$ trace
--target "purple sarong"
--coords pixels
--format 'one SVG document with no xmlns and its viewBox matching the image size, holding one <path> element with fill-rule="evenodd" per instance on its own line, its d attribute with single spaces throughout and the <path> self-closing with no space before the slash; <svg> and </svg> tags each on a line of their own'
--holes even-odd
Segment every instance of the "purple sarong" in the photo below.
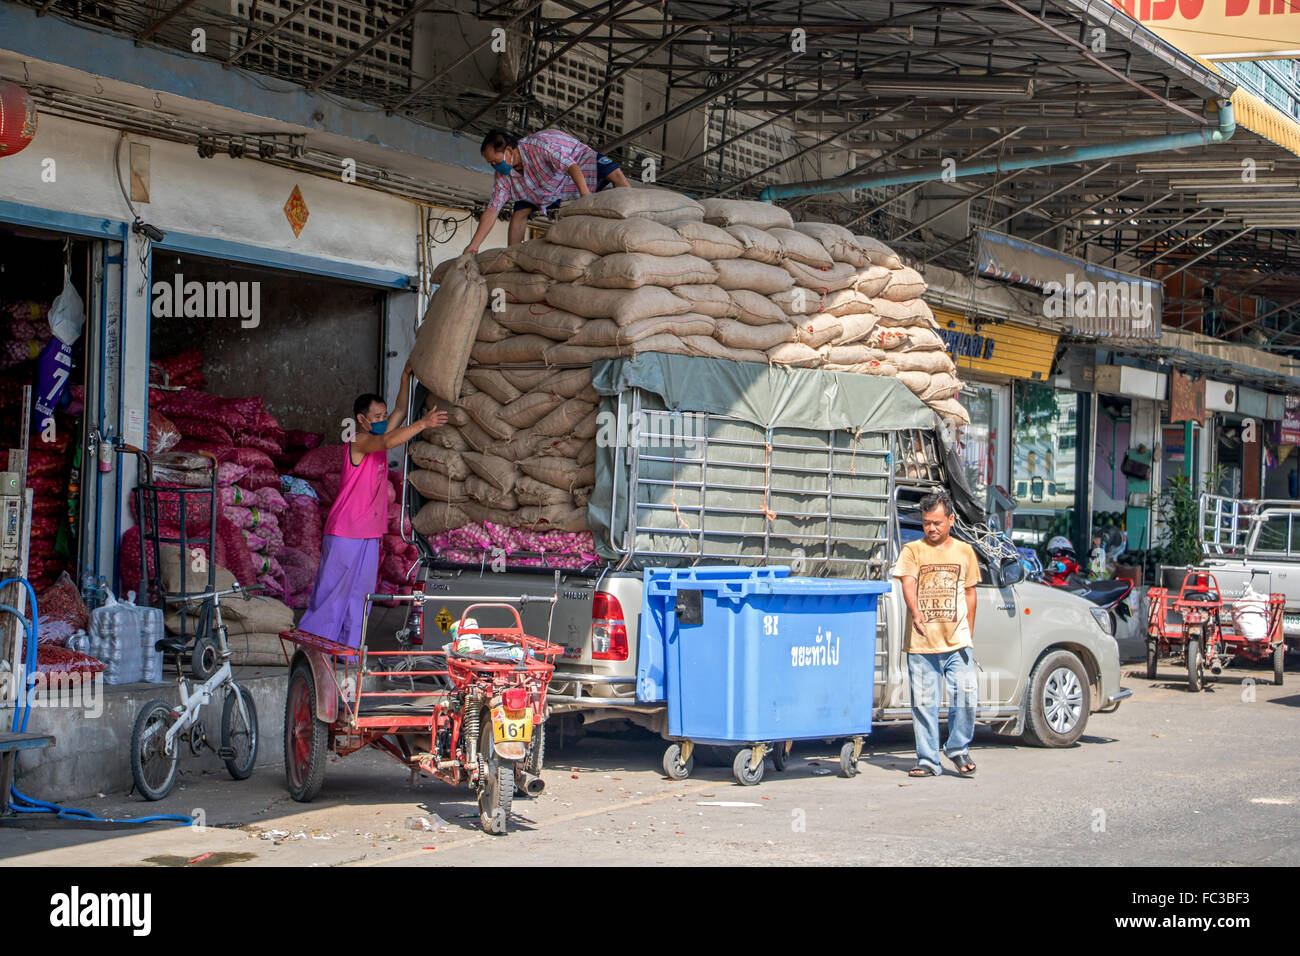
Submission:
<svg viewBox="0 0 1300 956">
<path fill-rule="evenodd" d="M 301 630 L 357 649 L 361 644 L 365 596 L 376 587 L 380 548 L 380 538 L 348 538 L 325 534 L 322 541 L 321 561 L 307 610 L 303 615 L 298 626 Z"/>
</svg>

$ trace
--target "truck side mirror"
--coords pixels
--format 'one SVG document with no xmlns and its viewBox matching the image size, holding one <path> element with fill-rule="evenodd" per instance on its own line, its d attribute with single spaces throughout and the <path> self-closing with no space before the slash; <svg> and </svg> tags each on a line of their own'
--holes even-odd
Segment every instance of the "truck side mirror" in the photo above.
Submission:
<svg viewBox="0 0 1300 956">
<path fill-rule="evenodd" d="M 1018 558 L 1008 558 L 1003 560 L 999 568 L 1000 587 L 1010 586 L 1024 579 L 1024 567 Z"/>
</svg>

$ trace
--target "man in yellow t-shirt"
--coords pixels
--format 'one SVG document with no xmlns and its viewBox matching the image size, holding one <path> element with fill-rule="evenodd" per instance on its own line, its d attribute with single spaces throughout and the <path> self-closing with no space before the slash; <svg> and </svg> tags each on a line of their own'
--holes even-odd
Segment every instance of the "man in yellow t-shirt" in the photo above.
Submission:
<svg viewBox="0 0 1300 956">
<path fill-rule="evenodd" d="M 977 558 L 971 546 L 950 536 L 955 514 L 948 493 L 940 491 L 925 496 L 920 504 L 924 538 L 904 544 L 891 575 L 899 579 L 911 617 L 906 640 L 917 763 L 908 776 L 921 777 L 941 774 L 939 739 L 940 681 L 946 686 L 949 698 L 948 737 L 943 749 L 961 776 L 972 776 L 977 768 L 967 754 L 973 734 L 978 691 L 972 639 L 976 607 L 976 589 L 980 574 Z"/>
</svg>

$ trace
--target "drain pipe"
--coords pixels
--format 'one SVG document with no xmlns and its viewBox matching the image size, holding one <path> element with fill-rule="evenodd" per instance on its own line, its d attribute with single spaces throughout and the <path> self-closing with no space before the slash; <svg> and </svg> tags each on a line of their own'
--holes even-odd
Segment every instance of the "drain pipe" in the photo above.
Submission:
<svg viewBox="0 0 1300 956">
<path fill-rule="evenodd" d="M 1115 143 L 1078 147 L 1061 152 L 1029 157 L 1004 159 L 971 165 L 891 174 L 851 175 L 802 183 L 774 185 L 764 188 L 758 198 L 766 202 L 856 189 L 902 185 L 1085 162 L 1097 161 L 1223 143 L 1232 137 L 1236 128 L 1231 101 L 1218 102 L 1218 126 L 1187 133 L 1148 137 Z"/>
</svg>

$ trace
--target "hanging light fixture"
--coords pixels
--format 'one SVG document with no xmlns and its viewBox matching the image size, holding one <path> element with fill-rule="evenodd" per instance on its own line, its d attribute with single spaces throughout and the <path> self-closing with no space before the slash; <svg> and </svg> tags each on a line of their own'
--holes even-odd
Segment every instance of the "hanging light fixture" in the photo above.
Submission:
<svg viewBox="0 0 1300 956">
<path fill-rule="evenodd" d="M 26 90 L 15 83 L 0 83 L 0 158 L 15 154 L 29 145 L 35 135 L 37 126 L 37 111 L 35 101 Z"/>
</svg>

